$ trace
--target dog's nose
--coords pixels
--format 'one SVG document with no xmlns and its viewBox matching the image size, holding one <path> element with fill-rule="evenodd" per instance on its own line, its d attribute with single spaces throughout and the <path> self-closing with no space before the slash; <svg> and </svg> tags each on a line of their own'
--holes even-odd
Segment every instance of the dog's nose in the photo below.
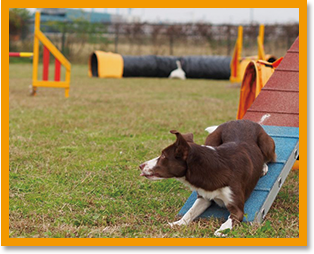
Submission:
<svg viewBox="0 0 314 254">
<path fill-rule="evenodd" d="M 138 167 L 142 170 L 143 170 L 146 164 L 144 163 L 142 164 Z"/>
</svg>

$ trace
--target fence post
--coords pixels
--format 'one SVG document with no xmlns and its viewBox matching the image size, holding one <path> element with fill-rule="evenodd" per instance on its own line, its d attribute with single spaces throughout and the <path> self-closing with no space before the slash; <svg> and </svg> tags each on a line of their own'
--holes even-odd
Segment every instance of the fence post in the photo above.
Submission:
<svg viewBox="0 0 314 254">
<path fill-rule="evenodd" d="M 38 69 L 39 51 L 39 40 L 37 36 L 36 37 L 36 32 L 39 31 L 40 27 L 40 14 L 41 13 L 37 12 L 35 14 L 35 20 L 34 37 L 33 56 L 33 84 L 38 80 Z M 36 94 L 37 87 L 33 85 L 32 94 L 33 95 L 35 96 Z"/>
<path fill-rule="evenodd" d="M 170 39 L 169 42 L 169 51 L 170 55 L 173 55 L 173 43 L 174 45 L 173 40 L 174 42 L 173 36 L 171 33 L 169 39 Z"/>
<path fill-rule="evenodd" d="M 119 37 L 119 24 L 116 24 L 115 27 L 115 53 L 118 53 L 118 49 Z"/>
</svg>

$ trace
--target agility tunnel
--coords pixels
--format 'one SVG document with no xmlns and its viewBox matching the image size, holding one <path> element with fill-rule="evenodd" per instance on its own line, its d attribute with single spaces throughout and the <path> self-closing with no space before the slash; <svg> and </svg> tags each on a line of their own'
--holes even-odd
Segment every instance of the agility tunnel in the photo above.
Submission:
<svg viewBox="0 0 314 254">
<path fill-rule="evenodd" d="M 237 116 L 237 119 L 242 119 L 245 114 L 247 110 L 252 104 L 263 88 L 275 70 L 279 65 L 283 58 L 279 58 L 279 59 L 272 63 L 266 61 L 260 60 L 251 60 L 247 65 L 242 81 L 240 93 L 240 97 Z"/>
<path fill-rule="evenodd" d="M 98 51 L 93 52 L 89 58 L 89 77 L 111 78 L 134 77 L 150 77 L 165 78 L 169 77 L 170 73 L 178 68 L 176 61 L 180 61 L 182 69 L 185 73 L 186 78 L 199 79 L 220 79 L 238 83 L 242 82 L 247 65 L 253 60 L 267 61 L 269 63 L 275 62 L 277 59 L 274 55 L 265 54 L 264 49 L 264 25 L 260 25 L 259 34 L 257 38 L 258 54 L 255 56 L 242 57 L 243 31 L 243 27 L 239 25 L 238 32 L 238 37 L 236 41 L 232 57 L 226 56 L 185 56 L 179 57 L 150 55 L 142 56 L 124 56 L 110 52 Z"/>
<path fill-rule="evenodd" d="M 274 139 L 276 148 L 277 160 L 268 164 L 269 169 L 267 174 L 260 179 L 253 192 L 245 204 L 244 211 L 247 215 L 243 221 L 256 222 L 261 223 L 265 218 L 294 163 L 299 156 L 299 38 L 297 38 L 283 59 L 250 107 L 244 115 L 243 119 L 247 119 L 261 124 L 265 131 Z M 211 205 L 200 217 L 205 218 L 214 217 L 227 219 L 229 213 L 226 208 L 222 208 L 216 205 Z M 193 205 L 197 197 L 197 193 L 193 192 L 179 212 L 178 216 L 183 216 Z"/>
<path fill-rule="evenodd" d="M 177 69 L 176 61 L 178 60 L 181 62 L 182 68 L 186 75 L 186 78 L 201 79 L 221 79 L 228 80 L 231 73 L 230 65 L 231 61 L 231 57 L 227 56 L 186 56 L 182 57 L 162 56 L 149 55 L 143 56 L 122 56 L 122 55 L 109 52 L 95 51 L 90 55 L 89 62 L 89 77 L 110 78 L 133 77 L 148 77 L 167 78 L 173 70 Z"/>
</svg>

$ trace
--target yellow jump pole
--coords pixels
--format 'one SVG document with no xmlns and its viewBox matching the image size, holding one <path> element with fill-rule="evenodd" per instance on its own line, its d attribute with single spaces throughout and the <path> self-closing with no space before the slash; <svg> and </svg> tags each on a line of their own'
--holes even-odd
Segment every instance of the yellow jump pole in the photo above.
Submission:
<svg viewBox="0 0 314 254">
<path fill-rule="evenodd" d="M 20 52 L 20 57 L 33 57 L 33 53 L 29 52 Z"/>
<path fill-rule="evenodd" d="M 259 28 L 259 36 L 257 37 L 258 51 L 258 60 L 266 60 L 264 49 L 264 26 L 262 23 Z"/>
<path fill-rule="evenodd" d="M 241 68 L 240 64 L 242 51 L 243 37 L 243 28 L 244 27 L 240 26 L 238 28 L 238 37 L 235 45 L 233 54 L 232 59 L 230 65 L 231 69 L 231 73 L 230 80 L 232 83 L 237 82 L 241 82 L 242 77 L 241 76 Z"/>
</svg>

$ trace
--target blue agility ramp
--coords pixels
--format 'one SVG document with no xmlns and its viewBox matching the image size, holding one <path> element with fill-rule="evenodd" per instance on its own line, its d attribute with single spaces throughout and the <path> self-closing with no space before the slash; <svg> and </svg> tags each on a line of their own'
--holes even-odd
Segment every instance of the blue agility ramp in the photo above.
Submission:
<svg viewBox="0 0 314 254">
<path fill-rule="evenodd" d="M 299 155 L 299 127 L 294 127 L 263 126 L 266 132 L 274 139 L 276 147 L 277 162 L 268 164 L 269 169 L 267 174 L 265 176 L 261 177 L 257 185 L 248 200 L 246 201 L 244 211 L 247 216 L 245 216 L 244 221 L 254 222 L 252 221 L 260 222 L 264 219 L 280 189 L 291 169 L 295 161 Z M 227 208 L 222 208 L 215 204 L 212 204 L 204 213 L 199 216 L 203 218 L 214 217 L 227 219 L 229 215 Z M 183 216 L 193 205 L 197 197 L 196 192 L 193 192 L 179 212 L 178 216 Z"/>
</svg>

